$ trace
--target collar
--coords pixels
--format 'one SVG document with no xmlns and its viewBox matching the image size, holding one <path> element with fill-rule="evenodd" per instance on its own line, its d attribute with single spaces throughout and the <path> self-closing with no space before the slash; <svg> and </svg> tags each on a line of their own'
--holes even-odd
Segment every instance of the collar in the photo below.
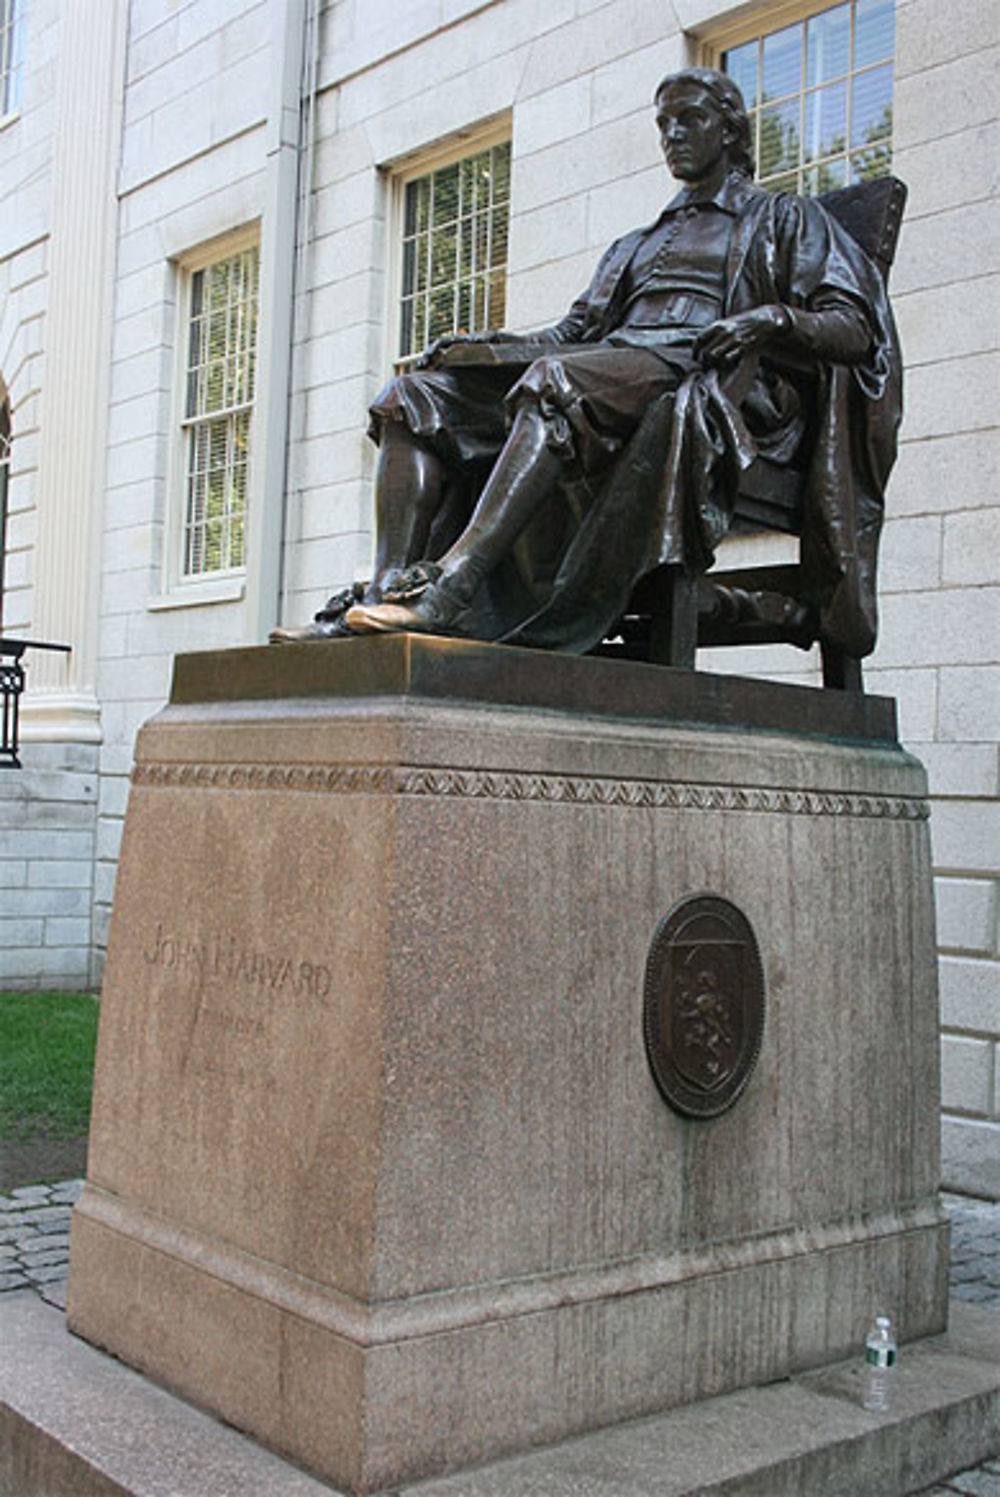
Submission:
<svg viewBox="0 0 1000 1497">
<path fill-rule="evenodd" d="M 708 194 L 695 188 L 683 187 L 663 210 L 664 215 L 678 212 L 692 205 L 702 207 L 713 206 L 733 217 L 739 216 L 749 195 L 752 185 L 750 179 L 736 171 L 730 171 L 714 194 Z"/>
</svg>

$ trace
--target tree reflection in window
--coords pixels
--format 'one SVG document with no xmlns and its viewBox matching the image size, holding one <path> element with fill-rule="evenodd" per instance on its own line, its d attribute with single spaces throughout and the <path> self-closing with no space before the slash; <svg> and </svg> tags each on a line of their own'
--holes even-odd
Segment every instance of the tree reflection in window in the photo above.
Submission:
<svg viewBox="0 0 1000 1497">
<path fill-rule="evenodd" d="M 893 0 L 848 0 L 779 30 L 756 36 L 722 53 L 721 65 L 740 86 L 751 117 L 760 182 L 769 188 L 812 194 L 887 175 L 892 164 L 892 64 L 894 44 Z"/>
</svg>

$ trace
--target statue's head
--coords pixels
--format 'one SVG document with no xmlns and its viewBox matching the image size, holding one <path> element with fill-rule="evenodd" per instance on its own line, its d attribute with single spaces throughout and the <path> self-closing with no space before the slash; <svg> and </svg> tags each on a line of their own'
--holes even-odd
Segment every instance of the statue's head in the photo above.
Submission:
<svg viewBox="0 0 1000 1497">
<path fill-rule="evenodd" d="M 668 75 L 659 82 L 654 98 L 660 119 L 668 112 L 676 112 L 681 102 L 691 103 L 714 116 L 729 166 L 751 177 L 754 171 L 751 125 L 740 89 L 727 74 L 711 69 L 690 67 Z M 682 159 L 679 164 L 670 166 L 676 175 L 683 177 L 690 175 Z M 668 142 L 664 135 L 664 147 L 670 161 Z"/>
</svg>

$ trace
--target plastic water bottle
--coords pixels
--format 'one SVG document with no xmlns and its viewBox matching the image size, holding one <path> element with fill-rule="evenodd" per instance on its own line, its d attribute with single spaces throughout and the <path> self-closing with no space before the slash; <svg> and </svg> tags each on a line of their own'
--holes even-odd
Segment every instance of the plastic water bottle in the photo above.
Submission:
<svg viewBox="0 0 1000 1497">
<path fill-rule="evenodd" d="M 866 1339 L 865 1372 L 862 1402 L 863 1407 L 870 1412 L 883 1413 L 889 1411 L 891 1404 L 891 1392 L 895 1374 L 898 1351 L 897 1343 L 893 1335 L 889 1318 L 884 1316 L 878 1316 Z"/>
</svg>

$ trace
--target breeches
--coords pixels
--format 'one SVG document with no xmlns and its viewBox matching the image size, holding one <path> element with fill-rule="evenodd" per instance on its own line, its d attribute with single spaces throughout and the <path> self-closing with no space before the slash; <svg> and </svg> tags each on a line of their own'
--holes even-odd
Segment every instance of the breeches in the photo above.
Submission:
<svg viewBox="0 0 1000 1497">
<path fill-rule="evenodd" d="M 614 458 L 656 397 L 677 388 L 690 363 L 683 350 L 672 350 L 670 362 L 645 348 L 600 345 L 569 348 L 536 358 L 525 370 L 461 367 L 454 370 L 416 371 L 397 376 L 385 386 L 371 407 L 371 434 L 377 443 L 385 420 L 401 420 L 448 464 L 493 464 L 502 447 L 514 415 L 524 406 L 538 410 L 547 424 L 549 446 L 587 475 L 599 473 Z"/>
</svg>

